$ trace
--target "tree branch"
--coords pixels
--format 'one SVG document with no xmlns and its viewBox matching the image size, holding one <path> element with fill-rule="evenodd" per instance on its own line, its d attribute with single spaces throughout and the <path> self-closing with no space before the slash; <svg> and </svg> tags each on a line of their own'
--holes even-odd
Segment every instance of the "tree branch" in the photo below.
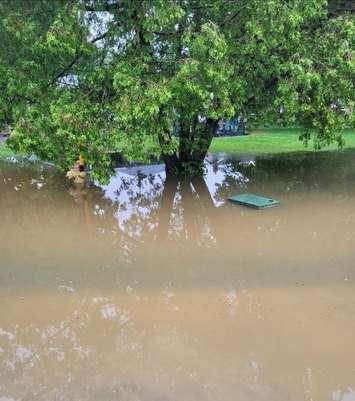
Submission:
<svg viewBox="0 0 355 401">
<path fill-rule="evenodd" d="M 92 44 L 100 40 L 105 38 L 108 34 L 108 31 L 105 32 L 92 39 L 90 42 Z"/>
<path fill-rule="evenodd" d="M 59 78 L 60 78 L 70 70 L 79 59 L 80 57 L 79 53 L 77 53 L 75 57 L 68 65 L 64 67 L 64 69 L 53 78 L 47 86 L 48 87 L 52 85 L 57 82 Z"/>
<path fill-rule="evenodd" d="M 248 4 L 246 3 L 234 13 L 231 17 L 226 19 L 222 22 L 221 22 L 220 26 L 222 27 L 235 20 L 246 7 L 247 9 Z"/>
<path fill-rule="evenodd" d="M 81 56 L 79 52 L 77 51 L 75 56 L 73 60 L 67 65 L 62 69 L 62 71 L 57 74 L 50 82 L 47 87 L 51 86 L 52 85 L 57 82 L 59 78 L 60 78 L 64 75 L 77 63 Z M 92 39 L 89 43 L 93 44 L 98 41 L 106 37 L 108 33 L 108 30 Z"/>
</svg>

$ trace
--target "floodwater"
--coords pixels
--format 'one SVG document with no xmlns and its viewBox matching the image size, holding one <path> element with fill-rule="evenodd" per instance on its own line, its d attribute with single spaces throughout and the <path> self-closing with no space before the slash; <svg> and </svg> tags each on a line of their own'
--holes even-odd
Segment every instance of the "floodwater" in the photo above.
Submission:
<svg viewBox="0 0 355 401">
<path fill-rule="evenodd" d="M 218 155 L 208 157 L 204 179 L 182 182 L 166 179 L 162 166 L 121 168 L 106 187 L 74 188 L 52 167 L 38 163 L 0 162 L 0 401 L 355 401 L 355 152 L 258 158 Z M 228 195 L 249 192 L 276 198 L 282 202 L 280 207 L 259 211 L 226 202 Z"/>
</svg>

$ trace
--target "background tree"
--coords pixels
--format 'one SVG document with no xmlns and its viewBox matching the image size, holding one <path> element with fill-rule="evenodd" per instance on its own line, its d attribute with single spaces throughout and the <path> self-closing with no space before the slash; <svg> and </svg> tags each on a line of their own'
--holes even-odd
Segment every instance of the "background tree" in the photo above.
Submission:
<svg viewBox="0 0 355 401">
<path fill-rule="evenodd" d="M 11 146 L 17 150 L 35 153 L 67 169 L 81 152 L 92 168 L 94 176 L 102 180 L 108 177 L 111 167 L 109 152 L 122 152 L 126 158 L 146 161 L 153 156 L 162 156 L 168 171 L 187 174 L 198 173 L 220 119 L 240 115 L 248 118 L 249 124 L 259 124 L 263 121 L 302 125 L 304 129 L 303 139 L 307 142 L 313 136 L 317 148 L 336 140 L 342 145 L 341 128 L 354 123 L 354 22 L 351 12 L 334 12 L 333 4 L 320 0 L 110 0 L 13 0 L 0 2 L 0 122 L 12 126 Z"/>
</svg>

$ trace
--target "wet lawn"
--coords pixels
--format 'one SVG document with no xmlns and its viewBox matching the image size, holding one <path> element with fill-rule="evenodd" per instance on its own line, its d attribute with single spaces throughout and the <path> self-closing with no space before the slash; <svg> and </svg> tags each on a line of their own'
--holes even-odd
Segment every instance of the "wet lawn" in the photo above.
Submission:
<svg viewBox="0 0 355 401">
<path fill-rule="evenodd" d="M 255 154 L 272 153 L 307 152 L 312 152 L 315 150 L 312 140 L 306 148 L 299 138 L 301 133 L 300 129 L 294 128 L 268 128 L 252 131 L 250 135 L 234 137 L 226 137 L 214 138 L 210 148 L 210 152 L 226 152 L 249 153 Z M 355 148 L 355 130 L 350 129 L 343 132 L 343 136 L 345 143 L 344 149 L 348 149 Z M 7 147 L 5 143 L 0 143 L 0 159 L 14 155 L 13 151 Z M 336 143 L 323 148 L 321 150 L 335 150 L 339 148 Z"/>
<path fill-rule="evenodd" d="M 273 128 L 255 130 L 248 136 L 214 138 L 210 148 L 210 152 L 266 153 L 284 153 L 302 151 L 314 151 L 314 145 L 312 140 L 306 148 L 303 143 L 299 139 L 301 132 L 299 128 L 281 128 L 277 129 Z M 345 148 L 355 148 L 355 130 L 348 129 L 343 133 L 343 137 L 345 140 Z M 338 148 L 337 144 L 335 143 L 321 150 L 334 150 Z"/>
</svg>

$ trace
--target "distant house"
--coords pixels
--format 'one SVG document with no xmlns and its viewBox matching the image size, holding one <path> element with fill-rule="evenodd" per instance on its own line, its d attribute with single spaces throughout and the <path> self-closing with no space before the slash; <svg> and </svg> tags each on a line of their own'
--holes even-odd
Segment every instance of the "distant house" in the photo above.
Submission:
<svg viewBox="0 0 355 401">
<path fill-rule="evenodd" d="M 214 136 L 238 136 L 247 135 L 244 121 L 241 117 L 237 117 L 229 120 L 222 119 L 219 121 L 217 130 Z M 180 123 L 177 121 L 174 125 L 172 133 L 175 136 L 179 136 L 181 131 Z M 199 121 L 206 121 L 206 119 L 202 117 Z"/>
<path fill-rule="evenodd" d="M 238 117 L 239 118 L 234 118 L 230 120 L 221 120 L 219 123 L 218 130 L 217 128 L 216 136 L 237 136 L 246 135 L 246 131 L 244 122 L 242 118 Z"/>
</svg>

